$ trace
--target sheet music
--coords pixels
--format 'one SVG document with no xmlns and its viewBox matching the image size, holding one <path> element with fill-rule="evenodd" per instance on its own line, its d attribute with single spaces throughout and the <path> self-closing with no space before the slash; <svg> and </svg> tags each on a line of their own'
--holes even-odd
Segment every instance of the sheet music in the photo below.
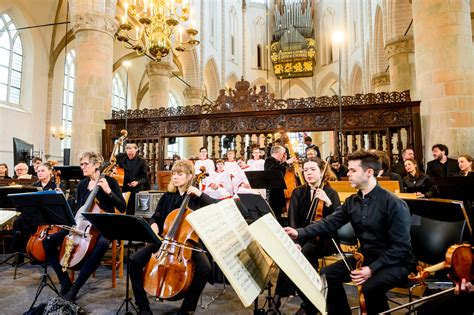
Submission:
<svg viewBox="0 0 474 315">
<path fill-rule="evenodd" d="M 253 303 L 265 286 L 265 279 L 269 272 L 272 261 L 263 251 L 258 244 L 253 238 L 249 232 L 247 223 L 240 213 L 233 199 L 227 199 L 218 203 L 204 207 L 188 215 L 187 219 L 199 236 L 233 287 L 246 308 Z"/>
<path fill-rule="evenodd" d="M 324 314 L 326 309 L 326 302 L 323 292 L 323 281 L 319 275 L 304 256 L 298 249 L 295 244 L 272 215 L 267 214 L 250 225 L 249 229 L 251 234 L 276 263 L 280 268 L 303 292 L 312 302 L 317 307 L 320 312 Z"/>
<path fill-rule="evenodd" d="M 0 210 L 0 227 L 2 226 L 17 215 L 17 213 L 16 211 L 4 210 Z"/>
</svg>

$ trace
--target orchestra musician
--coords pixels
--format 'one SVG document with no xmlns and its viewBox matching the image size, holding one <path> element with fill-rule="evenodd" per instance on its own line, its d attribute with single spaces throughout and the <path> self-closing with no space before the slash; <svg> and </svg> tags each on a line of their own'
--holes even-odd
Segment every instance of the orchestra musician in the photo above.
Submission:
<svg viewBox="0 0 474 315">
<path fill-rule="evenodd" d="M 473 158 L 469 155 L 465 154 L 458 156 L 458 165 L 460 169 L 459 175 L 462 176 L 467 176 L 470 174 L 472 175 L 473 170 L 474 172 L 473 165 Z"/>
<path fill-rule="evenodd" d="M 148 170 L 145 160 L 137 154 L 138 148 L 136 144 L 132 143 L 128 143 L 125 149 L 127 153 L 120 153 L 116 155 L 117 165 L 124 169 L 124 178 L 122 190 L 124 192 L 130 192 L 130 195 L 127 207 L 127 214 L 133 215 L 135 211 L 135 199 L 136 195 L 139 191 L 144 190 L 148 182 Z"/>
<path fill-rule="evenodd" d="M 77 188 L 75 202 L 76 209 L 79 209 L 86 201 L 91 192 L 97 184 L 100 188 L 96 196 L 100 209 L 109 213 L 115 213 L 115 209 L 123 213 L 126 211 L 126 204 L 121 192 L 118 182 L 113 178 L 107 176 L 100 178 L 101 174 L 99 168 L 104 162 L 103 158 L 99 153 L 93 152 L 83 152 L 79 157 L 81 169 L 85 178 L 79 182 Z M 59 260 L 59 250 L 64 239 L 69 233 L 66 229 L 62 231 L 49 235 L 43 242 L 47 260 L 51 265 L 56 273 L 61 284 L 60 294 L 67 300 L 71 301 L 75 301 L 80 288 L 85 284 L 88 279 L 99 266 L 104 255 L 109 248 L 110 240 L 100 236 L 91 254 L 86 258 L 78 276 L 74 283 L 71 282 L 67 272 L 62 271 L 62 267 Z"/>
<path fill-rule="evenodd" d="M 276 170 L 281 172 L 284 177 L 284 173 L 285 174 L 287 166 L 295 161 L 295 159 L 291 158 L 285 161 L 286 149 L 279 145 L 272 146 L 270 153 L 272 155 L 266 159 L 264 166 L 264 170 Z M 286 204 L 285 197 L 283 189 L 270 189 L 268 199 L 271 207 L 275 214 L 277 220 L 281 223 L 282 221 L 282 214 L 286 208 Z"/>
<path fill-rule="evenodd" d="M 288 213 L 289 226 L 295 229 L 305 227 L 313 220 L 316 213 L 309 216 L 311 205 L 314 198 L 321 200 L 324 204 L 322 211 L 322 217 L 325 217 L 334 212 L 340 205 L 340 200 L 337 192 L 326 183 L 323 189 L 318 188 L 322 181 L 327 181 L 329 176 L 323 176 L 325 163 L 317 157 L 306 159 L 303 165 L 303 175 L 307 183 L 294 189 L 292 193 Z M 295 241 L 297 245 L 314 268 L 318 271 L 318 258 L 333 254 L 337 251 L 331 240 L 331 237 L 324 236 L 325 237 L 315 238 L 299 239 Z M 280 298 L 289 296 L 293 293 L 291 288 L 295 287 L 284 273 L 280 272 L 275 289 L 275 301 L 276 307 L 280 306 Z M 311 312 L 310 302 L 300 293 L 304 303 L 301 308 L 307 312 Z M 332 237 L 337 237 L 334 233 Z"/>
<path fill-rule="evenodd" d="M 349 167 L 348 175 L 351 186 L 358 189 L 358 193 L 351 195 L 334 213 L 319 221 L 302 228 L 295 229 L 291 227 L 285 227 L 286 233 L 293 239 L 299 240 L 336 233 L 338 229 L 347 223 L 351 223 L 360 243 L 360 251 L 365 258 L 363 266 L 359 269 L 349 272 L 342 260 L 322 269 L 321 274 L 325 274 L 328 286 L 327 303 L 328 314 L 342 315 L 351 313 L 343 284 L 352 280 L 356 285 L 361 285 L 364 296 L 368 314 L 376 314 L 389 308 L 385 293 L 392 288 L 405 282 L 409 273 L 417 264 L 411 252 L 410 233 L 411 218 L 407 204 L 402 200 L 379 186 L 376 177 L 382 166 L 377 153 L 360 150 L 348 155 Z M 346 260 L 355 269 L 356 259 L 352 257 Z"/>
<path fill-rule="evenodd" d="M 36 227 L 28 224 L 23 216 L 24 215 L 19 215 L 13 224 L 12 251 L 20 253 L 17 259 L 17 263 L 22 263 L 24 260 L 24 252 L 26 244 L 31 234 L 35 233 Z M 43 163 L 35 169 L 37 169 L 38 181 L 32 184 L 31 186 L 40 187 L 44 190 L 64 190 L 64 186 L 57 187 L 53 176 L 52 167 L 50 163 Z"/>
<path fill-rule="evenodd" d="M 8 165 L 4 163 L 0 163 L 0 179 L 10 179 L 9 175 L 8 174 Z"/>
<path fill-rule="evenodd" d="M 157 235 L 163 232 L 163 228 L 165 220 L 169 213 L 175 209 L 179 208 L 186 194 L 190 194 L 191 198 L 188 205 L 190 209 L 195 210 L 217 201 L 199 190 L 196 187 L 190 186 L 195 173 L 194 166 L 190 160 L 177 160 L 172 167 L 172 179 L 168 186 L 168 190 L 160 199 L 154 214 L 151 219 L 150 223 L 152 229 Z M 144 287 L 143 275 L 144 269 L 153 254 L 157 252 L 160 248 L 161 244 L 149 244 L 133 255 L 130 260 L 130 276 L 136 303 L 139 309 L 139 314 L 152 314 Z M 207 257 L 203 252 L 192 251 L 192 259 L 195 265 L 194 276 L 190 287 L 186 293 L 178 314 L 187 314 L 195 311 L 201 293 L 204 289 L 205 285 L 211 274 L 211 266 Z"/>
</svg>

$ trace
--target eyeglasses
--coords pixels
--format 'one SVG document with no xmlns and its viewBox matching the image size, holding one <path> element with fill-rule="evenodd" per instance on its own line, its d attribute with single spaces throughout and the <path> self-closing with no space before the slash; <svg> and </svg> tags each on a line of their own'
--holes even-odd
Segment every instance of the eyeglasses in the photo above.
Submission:
<svg viewBox="0 0 474 315">
<path fill-rule="evenodd" d="M 80 163 L 80 167 L 86 167 L 90 165 L 90 163 L 85 162 L 81 162 L 83 163 Z"/>
</svg>

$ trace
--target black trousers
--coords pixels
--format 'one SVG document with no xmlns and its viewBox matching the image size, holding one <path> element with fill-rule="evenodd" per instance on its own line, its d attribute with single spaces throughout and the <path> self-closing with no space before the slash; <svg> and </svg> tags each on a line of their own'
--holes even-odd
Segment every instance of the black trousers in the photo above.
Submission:
<svg viewBox="0 0 474 315">
<path fill-rule="evenodd" d="M 60 248 L 66 235 L 68 235 L 68 231 L 64 230 L 53 234 L 44 239 L 43 244 L 48 262 L 50 263 L 57 275 L 62 285 L 69 284 L 70 282 L 67 272 L 63 272 L 59 260 Z M 87 257 L 83 265 L 77 278 L 74 283 L 79 290 L 100 265 L 103 257 L 110 245 L 110 241 L 102 236 L 100 236 L 92 252 L 89 257 Z"/>
<path fill-rule="evenodd" d="M 195 311 L 201 294 L 211 274 L 211 266 L 205 253 L 194 251 L 192 253 L 192 259 L 194 263 L 194 276 L 190 288 L 186 293 L 180 309 L 181 312 Z M 135 253 L 130 260 L 130 276 L 136 303 L 139 307 L 144 307 L 149 305 L 146 292 L 144 289 L 143 278 L 143 270 L 150 259 L 152 254 L 158 251 L 161 246 L 158 244 L 149 244 Z"/>
<path fill-rule="evenodd" d="M 387 291 L 406 282 L 408 274 L 408 269 L 404 266 L 396 265 L 385 267 L 373 273 L 371 277 L 362 285 L 362 291 L 364 295 L 368 315 L 377 314 L 388 309 L 388 303 L 386 295 Z M 351 314 L 350 308 L 344 288 L 343 284 L 351 281 L 350 273 L 342 260 L 322 269 L 321 274 L 326 276 L 328 288 L 327 301 L 327 311 L 329 315 L 340 315 Z M 315 312 L 315 307 L 305 299 L 305 306 L 309 309 L 309 313 Z M 356 261 L 352 256 L 346 260 L 354 269 Z"/>
</svg>

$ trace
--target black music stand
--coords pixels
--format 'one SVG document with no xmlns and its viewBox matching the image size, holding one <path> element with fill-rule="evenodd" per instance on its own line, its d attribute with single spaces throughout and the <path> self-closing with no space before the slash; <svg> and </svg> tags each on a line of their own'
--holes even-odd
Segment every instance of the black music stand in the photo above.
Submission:
<svg viewBox="0 0 474 315">
<path fill-rule="evenodd" d="M 287 189 L 283 176 L 281 172 L 276 170 L 266 170 L 262 171 L 252 171 L 244 172 L 249 182 L 250 186 L 254 189 Z"/>
<path fill-rule="evenodd" d="M 75 224 L 74 216 L 62 192 L 54 191 L 42 191 L 40 192 L 17 194 L 10 194 L 8 196 L 16 208 L 21 212 L 24 217 L 25 221 L 29 223 L 33 226 L 46 225 L 66 225 L 71 226 Z M 45 262 L 40 284 L 36 292 L 34 300 L 30 307 L 31 310 L 45 286 L 50 287 L 55 293 L 60 295 L 47 271 L 47 262 Z"/>
<path fill-rule="evenodd" d="M 67 189 L 71 189 L 70 185 L 71 181 L 74 181 L 74 183 L 83 179 L 84 177 L 82 170 L 79 166 L 55 166 L 54 169 L 56 171 L 60 171 L 61 173 L 60 177 L 65 183 L 65 188 Z M 74 186 L 71 188 L 75 188 L 75 184 Z"/>
<path fill-rule="evenodd" d="M 248 194 L 238 193 L 239 200 L 246 212 L 251 216 L 252 222 L 265 215 L 268 213 L 272 213 L 274 217 L 274 215 L 272 210 L 270 206 L 260 194 Z M 240 211 L 244 215 L 242 209 L 238 206 Z"/>
<path fill-rule="evenodd" d="M 129 241 L 127 255 L 126 297 L 118 310 L 117 315 L 125 304 L 125 314 L 132 314 L 129 310 L 129 303 L 136 312 L 138 312 L 129 295 L 129 281 L 130 245 L 132 241 L 151 243 L 155 243 L 159 244 L 161 242 L 157 235 L 153 231 L 147 221 L 141 217 L 137 217 L 130 215 L 125 215 L 105 213 L 83 213 L 84 217 L 90 221 L 99 231 L 104 237 L 110 240 L 125 240 Z"/>
</svg>

